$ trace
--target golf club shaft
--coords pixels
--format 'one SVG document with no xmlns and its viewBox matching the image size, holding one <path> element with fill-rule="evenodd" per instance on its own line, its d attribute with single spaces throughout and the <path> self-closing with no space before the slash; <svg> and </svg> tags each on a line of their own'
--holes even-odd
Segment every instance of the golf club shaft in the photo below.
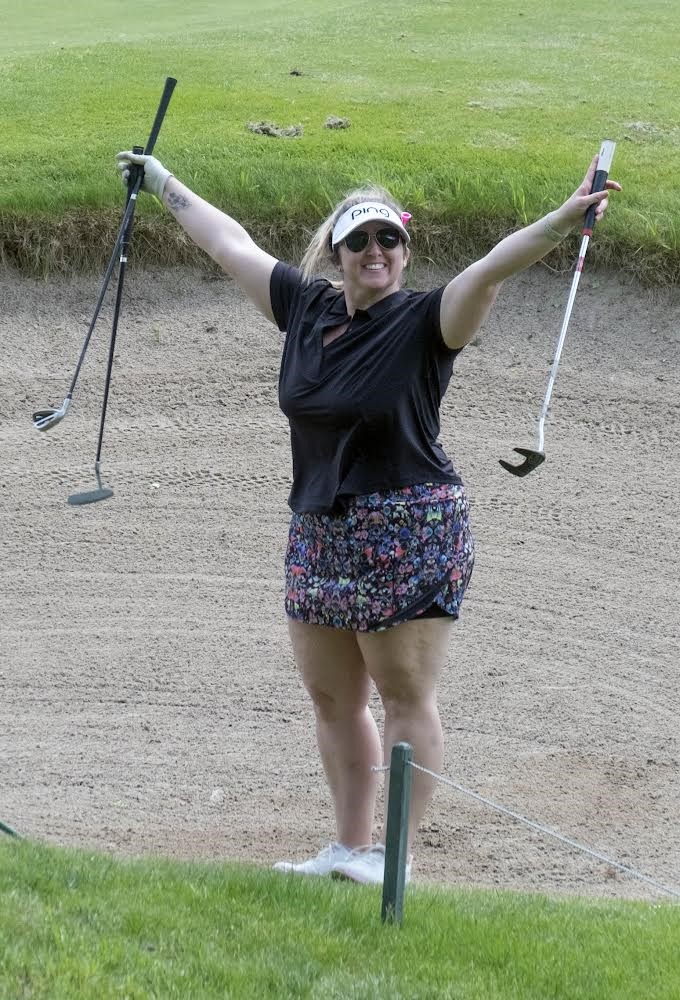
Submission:
<svg viewBox="0 0 680 1000">
<path fill-rule="evenodd" d="M 544 427 L 553 388 L 581 274 L 590 238 L 593 232 L 596 216 L 596 205 L 592 204 L 586 212 L 582 229 L 582 241 L 565 313 L 551 369 L 548 383 L 539 419 L 538 430 L 538 451 L 542 452 L 544 448 Z M 597 167 L 591 188 L 591 194 L 605 189 L 616 145 L 612 140 L 603 140 L 600 148 Z"/>
<path fill-rule="evenodd" d="M 134 210 L 134 203 L 129 199 L 117 234 L 112 253 L 103 278 L 97 302 L 78 360 L 67 395 L 66 399 L 71 400 L 81 370 L 94 328 L 98 319 L 101 309 L 119 253 L 122 239 L 129 222 L 131 214 Z"/>
<path fill-rule="evenodd" d="M 570 319 L 589 241 L 589 235 L 583 235 L 579 256 L 571 287 L 566 309 L 551 369 L 548 383 L 539 419 L 538 434 L 538 450 L 543 452 L 544 440 L 544 425 L 548 410 L 551 396 Z"/>
<path fill-rule="evenodd" d="M 134 210 L 143 178 L 143 169 L 133 164 L 130 168 L 128 192 L 128 204 L 126 210 L 127 223 L 120 242 L 120 254 L 118 279 L 108 356 L 101 415 L 95 464 L 95 470 L 99 471 L 107 407 L 110 388 L 117 333 L 127 261 L 127 252 L 131 238 L 134 219 Z M 140 147 L 135 147 L 136 152 Z M 127 209 L 131 205 L 131 211 Z"/>
</svg>

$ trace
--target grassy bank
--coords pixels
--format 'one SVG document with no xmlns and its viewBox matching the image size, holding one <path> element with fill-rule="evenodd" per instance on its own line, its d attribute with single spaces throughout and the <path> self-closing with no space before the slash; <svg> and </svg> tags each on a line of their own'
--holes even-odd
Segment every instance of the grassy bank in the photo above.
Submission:
<svg viewBox="0 0 680 1000">
<path fill-rule="evenodd" d="M 286 256 L 297 253 L 301 240 L 346 190 L 367 178 L 387 184 L 412 212 L 417 247 L 426 255 L 457 263 L 483 252 L 498 236 L 554 207 L 575 188 L 603 137 L 618 141 L 614 172 L 626 189 L 598 235 L 598 260 L 663 283 L 680 277 L 680 188 L 676 180 L 680 129 L 670 116 L 680 84 L 673 0 L 592 4 L 534 0 L 511 9 L 498 0 L 480 6 L 470 0 L 339 4 L 326 0 L 240 0 L 187 5 L 179 0 L 148 0 L 142 10 L 130 0 L 75 0 L 66 11 L 32 0 L 17 9 L 2 0 L 0 11 L 11 26 L 0 42 L 0 112 L 6 125 L 0 157 L 0 254 L 24 269 L 43 271 L 102 264 L 121 208 L 122 191 L 112 165 L 116 150 L 146 141 L 166 75 L 179 80 L 156 151 L 164 163 L 201 194 L 246 223 L 269 249 Z M 138 253 L 155 263 L 192 257 L 180 233 L 149 198 L 139 208 Z M 246 124 L 263 120 L 304 130 L 298 138 L 275 138 L 250 132 Z M 329 115 L 350 119 L 348 129 L 325 128 Z"/>
<path fill-rule="evenodd" d="M 0 996 L 38 1000 L 182 998 L 327 998 L 499 1000 L 603 1000 L 669 1000 L 680 995 L 680 910 L 672 905 L 553 899 L 509 893 L 410 889 L 402 928 L 380 924 L 380 890 L 321 880 L 301 880 L 247 867 L 150 861 L 125 862 L 84 852 L 65 851 L 5 840 L 0 845 Z"/>
</svg>

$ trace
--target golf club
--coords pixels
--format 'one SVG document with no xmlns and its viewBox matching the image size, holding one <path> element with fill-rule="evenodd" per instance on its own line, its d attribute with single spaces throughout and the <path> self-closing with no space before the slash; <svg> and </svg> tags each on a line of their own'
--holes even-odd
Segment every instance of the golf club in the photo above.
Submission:
<svg viewBox="0 0 680 1000">
<path fill-rule="evenodd" d="M 589 241 L 595 225 L 595 205 L 591 205 L 586 213 L 582 233 L 582 240 L 570 292 L 545 395 L 538 423 L 537 449 L 518 447 L 512 449 L 525 460 L 516 466 L 503 459 L 498 460 L 502 467 L 515 476 L 524 477 L 537 468 L 545 461 L 544 440 L 544 425 L 568 327 Z M 601 147 L 591 193 L 604 190 L 614 154 L 616 144 L 610 140 L 604 140 Z"/>
<path fill-rule="evenodd" d="M 120 254 L 117 290 L 109 349 L 95 464 L 96 489 L 68 496 L 69 505 L 84 505 L 106 499 L 113 495 L 112 489 L 103 486 L 101 479 L 101 456 L 106 415 L 113 365 L 118 324 L 119 320 L 127 261 L 127 254 L 131 238 L 135 206 L 144 175 L 142 167 L 131 164 L 128 177 L 127 200 L 119 242 Z M 152 154 L 169 102 L 177 82 L 174 78 L 168 76 L 148 141 L 145 148 L 137 146 L 133 147 L 134 152 L 139 153 Z"/>
<path fill-rule="evenodd" d="M 118 257 L 121 240 L 131 213 L 134 208 L 134 202 L 128 201 L 125 212 L 119 229 L 111 256 L 104 275 L 94 313 L 87 332 L 67 394 L 60 408 L 45 408 L 34 412 L 32 417 L 34 425 L 37 430 L 44 431 L 48 430 L 60 422 L 67 413 L 70 407 L 74 391 L 91 337 L 100 312 L 114 267 Z"/>
</svg>

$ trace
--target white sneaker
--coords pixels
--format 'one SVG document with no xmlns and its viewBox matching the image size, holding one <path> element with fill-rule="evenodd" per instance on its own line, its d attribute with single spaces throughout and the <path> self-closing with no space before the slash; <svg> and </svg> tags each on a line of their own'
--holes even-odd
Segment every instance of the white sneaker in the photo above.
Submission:
<svg viewBox="0 0 680 1000">
<path fill-rule="evenodd" d="M 332 868 L 332 877 L 338 879 L 346 879 L 365 884 L 383 884 L 385 864 L 385 847 L 381 843 L 371 847 L 354 850 L 346 860 L 339 860 Z M 405 880 L 408 884 L 411 876 L 411 861 L 406 863 Z"/>
<path fill-rule="evenodd" d="M 319 852 L 317 856 L 306 861 L 298 863 L 281 861 L 274 864 L 273 868 L 278 871 L 298 874 L 308 876 L 328 876 L 335 865 L 350 858 L 354 852 L 338 842 L 333 842 Z"/>
</svg>

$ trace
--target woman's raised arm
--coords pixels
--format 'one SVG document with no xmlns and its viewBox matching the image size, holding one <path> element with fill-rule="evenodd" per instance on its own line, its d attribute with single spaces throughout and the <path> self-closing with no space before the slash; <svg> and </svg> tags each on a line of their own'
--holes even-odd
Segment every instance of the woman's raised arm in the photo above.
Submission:
<svg viewBox="0 0 680 1000">
<path fill-rule="evenodd" d="M 620 191 L 622 187 L 616 181 L 607 180 L 605 190 L 590 194 L 598 162 L 597 154 L 593 159 L 582 183 L 560 208 L 528 226 L 511 234 L 499 243 L 483 258 L 469 266 L 448 284 L 442 297 L 440 314 L 442 337 L 450 348 L 461 348 L 473 338 L 486 318 L 504 280 L 540 260 L 577 225 L 582 224 L 587 209 L 595 204 L 595 220 L 599 221 L 607 210 L 609 190 Z"/>
<path fill-rule="evenodd" d="M 260 311 L 273 322 L 270 292 L 270 278 L 277 259 L 260 248 L 238 222 L 197 195 L 183 184 L 154 157 L 127 151 L 117 154 L 117 166 L 126 181 L 131 162 L 144 168 L 143 190 L 153 194 L 170 210 L 191 240 L 217 262 L 237 283 Z"/>
</svg>

